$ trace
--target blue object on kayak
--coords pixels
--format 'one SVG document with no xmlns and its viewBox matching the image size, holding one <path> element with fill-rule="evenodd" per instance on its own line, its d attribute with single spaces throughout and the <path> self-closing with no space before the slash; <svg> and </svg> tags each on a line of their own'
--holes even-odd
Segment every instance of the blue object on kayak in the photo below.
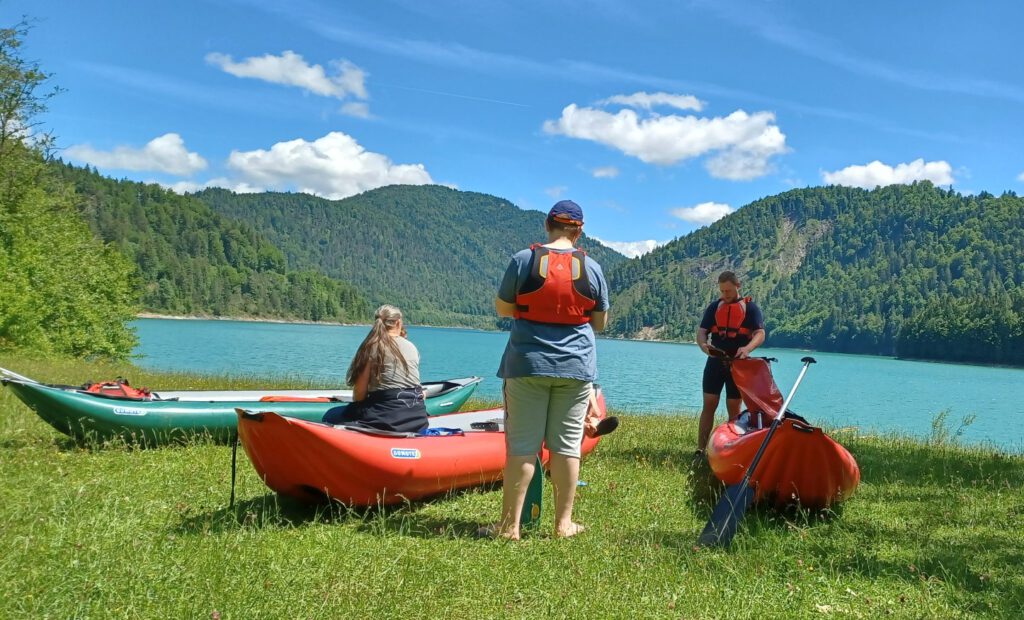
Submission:
<svg viewBox="0 0 1024 620">
<path fill-rule="evenodd" d="M 431 427 L 433 428 L 428 428 L 420 432 L 420 436 L 461 436 L 465 434 L 463 430 L 458 428 Z"/>
</svg>

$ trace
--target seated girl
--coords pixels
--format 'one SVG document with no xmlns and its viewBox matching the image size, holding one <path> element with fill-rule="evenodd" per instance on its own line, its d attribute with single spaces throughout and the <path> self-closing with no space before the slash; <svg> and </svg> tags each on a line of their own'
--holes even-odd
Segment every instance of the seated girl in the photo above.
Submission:
<svg viewBox="0 0 1024 620">
<path fill-rule="evenodd" d="M 354 402 L 345 407 L 329 411 L 322 421 L 330 424 L 365 427 L 380 430 L 419 433 L 429 427 L 419 373 L 419 354 L 417 349 L 406 337 L 401 311 L 392 305 L 382 305 L 376 312 L 374 324 L 355 354 L 347 373 L 347 382 L 353 386 Z"/>
</svg>

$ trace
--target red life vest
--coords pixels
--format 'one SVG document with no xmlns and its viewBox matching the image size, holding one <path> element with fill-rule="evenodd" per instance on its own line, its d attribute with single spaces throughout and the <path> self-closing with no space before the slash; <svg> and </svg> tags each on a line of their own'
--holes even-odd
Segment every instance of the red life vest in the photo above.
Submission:
<svg viewBox="0 0 1024 620">
<path fill-rule="evenodd" d="M 590 284 L 585 265 L 585 252 L 575 249 L 571 252 L 558 252 L 534 243 L 530 248 L 533 252 L 527 277 L 517 292 L 515 300 L 516 307 L 515 318 L 542 323 L 573 325 L 582 325 L 590 322 L 590 314 L 597 302 L 591 296 Z"/>
<path fill-rule="evenodd" d="M 752 330 L 742 325 L 746 315 L 746 304 L 753 300 L 748 296 L 728 303 L 720 299 L 715 314 L 715 324 L 710 331 L 725 338 L 749 337 Z"/>
<path fill-rule="evenodd" d="M 82 391 L 88 393 L 115 399 L 134 400 L 149 400 L 153 398 L 151 392 L 147 387 L 137 388 L 131 387 L 126 379 L 119 378 L 114 381 L 110 381 L 87 384 L 81 387 Z"/>
</svg>

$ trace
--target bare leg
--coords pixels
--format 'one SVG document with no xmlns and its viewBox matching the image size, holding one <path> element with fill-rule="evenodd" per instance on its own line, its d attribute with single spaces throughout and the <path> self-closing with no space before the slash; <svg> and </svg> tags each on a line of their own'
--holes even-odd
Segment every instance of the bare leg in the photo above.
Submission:
<svg viewBox="0 0 1024 620">
<path fill-rule="evenodd" d="M 740 414 L 742 399 L 733 399 L 727 398 L 727 409 L 730 422 L 731 421 L 736 419 Z"/>
<path fill-rule="evenodd" d="M 567 537 L 572 536 L 582 531 L 583 527 L 572 521 L 572 512 L 579 475 L 580 459 L 552 453 L 550 458 L 551 480 L 554 487 L 555 511 L 555 536 L 560 537 Z"/>
<path fill-rule="evenodd" d="M 525 500 L 528 485 L 534 474 L 536 455 L 529 456 L 509 456 L 504 469 L 503 480 L 503 499 L 501 520 L 498 526 L 497 535 L 517 541 L 520 537 L 520 517 Z"/>
<path fill-rule="evenodd" d="M 720 395 L 715 394 L 703 393 L 703 408 L 700 415 L 697 447 L 700 451 L 706 449 L 712 429 L 716 410 L 720 400 Z"/>
</svg>

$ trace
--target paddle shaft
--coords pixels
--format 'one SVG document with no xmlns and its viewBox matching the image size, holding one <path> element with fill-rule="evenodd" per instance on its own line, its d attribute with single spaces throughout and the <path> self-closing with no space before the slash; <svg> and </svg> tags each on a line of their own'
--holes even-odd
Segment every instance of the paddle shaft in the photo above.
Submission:
<svg viewBox="0 0 1024 620">
<path fill-rule="evenodd" d="M 771 438 L 782 423 L 784 416 L 793 398 L 811 363 L 816 363 L 815 359 L 808 357 L 803 358 L 804 364 L 797 379 L 783 403 L 781 409 L 771 424 L 767 433 L 759 448 L 747 469 L 741 484 L 748 485 L 753 472 L 761 459 Z"/>
</svg>

